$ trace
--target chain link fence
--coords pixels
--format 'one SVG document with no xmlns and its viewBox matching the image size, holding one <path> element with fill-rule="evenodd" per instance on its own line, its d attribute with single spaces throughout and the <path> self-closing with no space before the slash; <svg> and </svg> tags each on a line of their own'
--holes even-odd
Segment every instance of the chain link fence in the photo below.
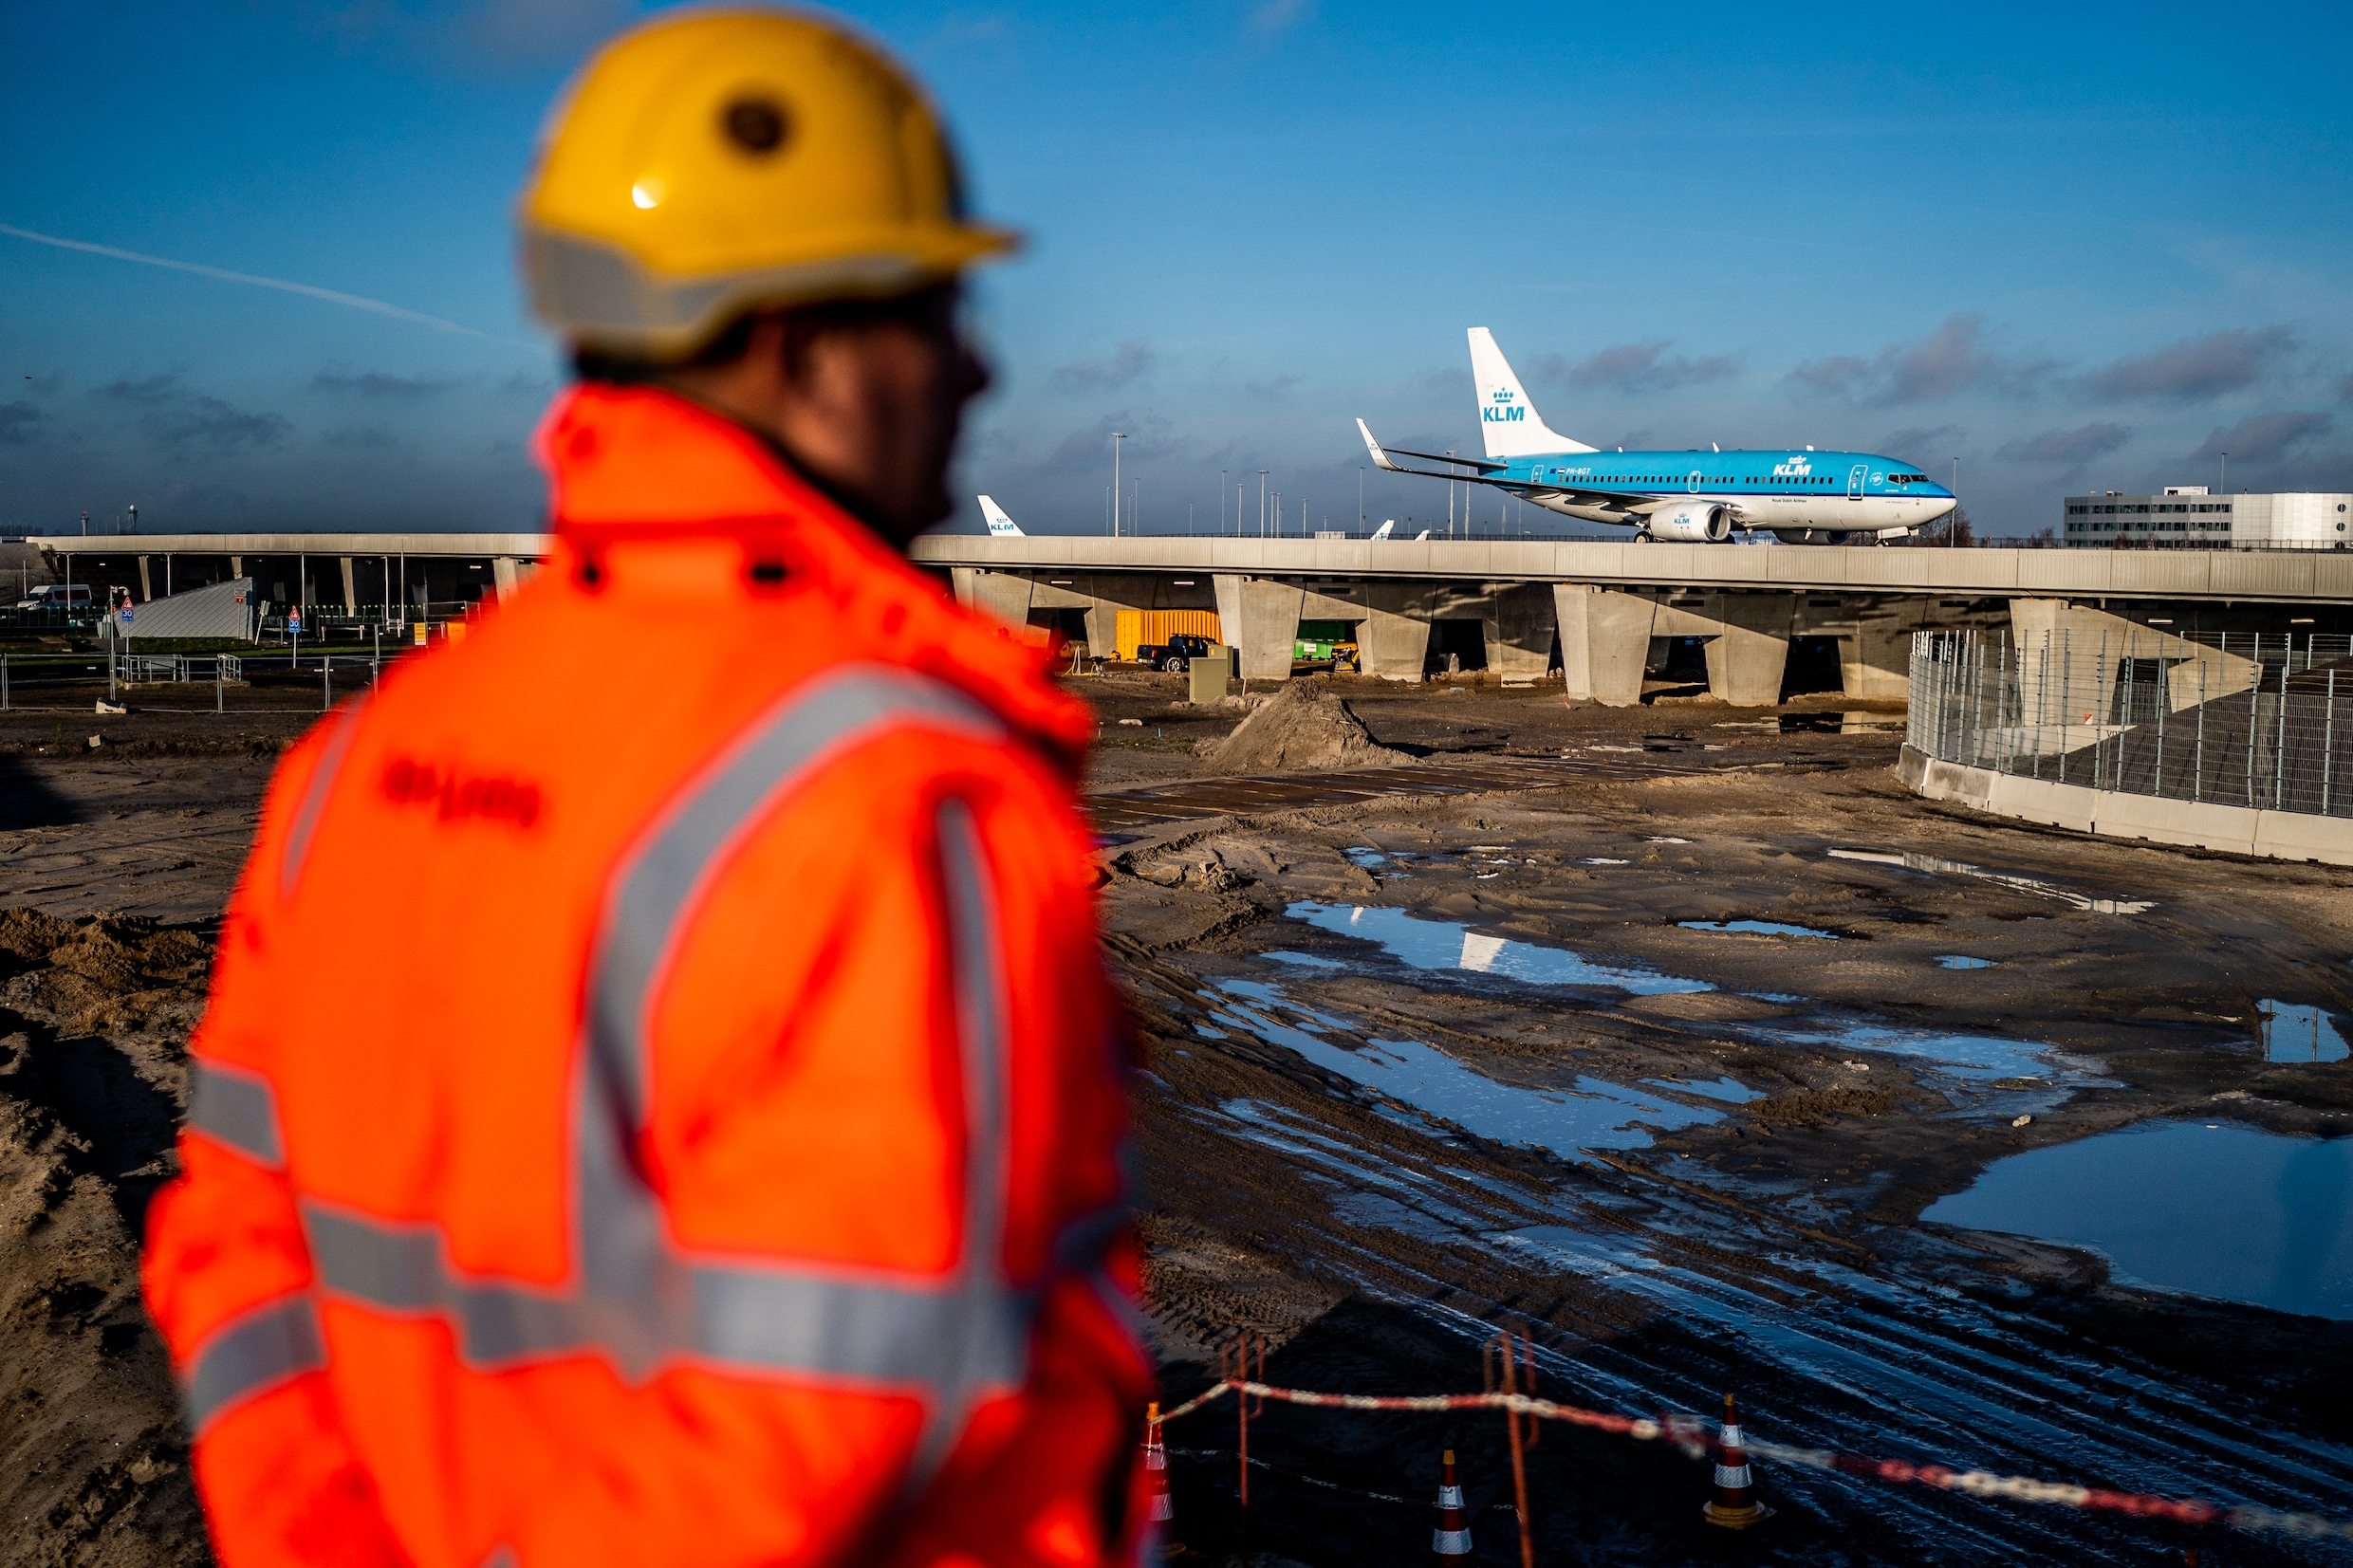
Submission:
<svg viewBox="0 0 2353 1568">
<path fill-rule="evenodd" d="M 2066 627 L 2016 638 L 2009 632 L 1965 631 L 1915 633 L 1911 649 L 1908 744 L 1940 761 L 2103 790 L 2321 816 L 2353 816 L 2353 638 L 2344 635 L 2215 633 L 2180 635 L 2130 626 L 2090 634 Z"/>
</svg>

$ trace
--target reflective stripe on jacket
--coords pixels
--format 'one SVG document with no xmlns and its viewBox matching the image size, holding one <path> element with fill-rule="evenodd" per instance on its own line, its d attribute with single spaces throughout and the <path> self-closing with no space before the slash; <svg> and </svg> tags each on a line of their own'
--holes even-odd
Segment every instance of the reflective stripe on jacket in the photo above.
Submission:
<svg viewBox="0 0 2353 1568">
<path fill-rule="evenodd" d="M 1073 791 L 1091 719 L 1042 676 L 1037 655 L 969 615 L 735 427 L 663 392 L 585 387 L 561 400 L 541 433 L 560 538 L 551 563 L 463 642 L 414 659 L 320 725 L 284 762 L 229 914 L 195 1060 L 181 1175 L 153 1206 L 145 1285 L 183 1385 L 206 1506 L 224 1564 L 1023 1563 L 1089 1565 L 1137 1550 L 1136 1418 L 1147 1374 L 1129 1322 L 1121 1027 L 1098 952 L 1086 831 Z"/>
</svg>

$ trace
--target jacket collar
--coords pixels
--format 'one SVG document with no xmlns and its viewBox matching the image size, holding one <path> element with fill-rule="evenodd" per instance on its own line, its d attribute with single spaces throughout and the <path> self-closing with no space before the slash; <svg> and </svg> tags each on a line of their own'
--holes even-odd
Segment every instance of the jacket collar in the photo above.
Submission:
<svg viewBox="0 0 2353 1568">
<path fill-rule="evenodd" d="M 557 397 L 534 436 L 534 453 L 548 475 L 552 527 L 575 550 L 593 554 L 601 544 L 628 540 L 737 538 L 764 559 L 779 559 L 806 590 L 822 592 L 862 645 L 885 650 L 884 657 L 952 684 L 980 700 L 1044 749 L 1075 784 L 1094 725 L 1089 709 L 1050 683 L 1040 652 L 1012 639 L 996 623 L 957 607 L 938 585 L 788 466 L 753 434 L 692 401 L 657 388 L 583 382 Z"/>
</svg>

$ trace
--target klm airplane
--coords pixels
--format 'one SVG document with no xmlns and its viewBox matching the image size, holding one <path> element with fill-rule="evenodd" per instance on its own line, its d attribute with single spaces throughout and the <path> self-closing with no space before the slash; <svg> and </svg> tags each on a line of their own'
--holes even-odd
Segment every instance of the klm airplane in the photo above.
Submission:
<svg viewBox="0 0 2353 1568">
<path fill-rule="evenodd" d="M 1470 474 L 1407 468 L 1396 462 L 1361 418 L 1356 422 L 1375 464 L 1385 470 L 1466 481 L 1497 488 L 1548 510 L 1590 522 L 1633 526 L 1638 540 L 1724 544 L 1734 529 L 1769 531 L 1781 544 L 1874 544 L 1911 533 L 1954 510 L 1955 497 L 1907 463 L 1870 453 L 1804 451 L 1604 452 L 1556 434 L 1542 420 L 1487 327 L 1473 327 L 1469 339 L 1486 460 L 1397 450 L 1397 453 L 1473 470 Z"/>
</svg>

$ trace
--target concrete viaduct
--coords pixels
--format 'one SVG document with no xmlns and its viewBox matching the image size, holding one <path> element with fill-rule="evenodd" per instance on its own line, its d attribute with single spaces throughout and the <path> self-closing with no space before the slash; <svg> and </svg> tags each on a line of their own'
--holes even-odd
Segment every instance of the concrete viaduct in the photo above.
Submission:
<svg viewBox="0 0 2353 1568">
<path fill-rule="evenodd" d="M 1049 624 L 1103 650 L 1121 609 L 1214 609 L 1249 679 L 1286 679 L 1299 621 L 1353 622 L 1367 674 L 1418 681 L 1452 649 L 1471 648 L 1491 676 L 1519 684 L 1561 671 L 1570 696 L 1621 706 L 1638 702 L 1659 638 L 1700 643 L 1711 692 L 1744 707 L 1779 701 L 1794 658 L 1830 674 L 1813 686 L 1860 697 L 1904 697 L 1910 633 L 1943 628 L 2075 629 L 2084 639 L 2135 625 L 2173 633 L 2353 634 L 2353 553 L 2317 551 L 2032 550 L 1670 544 L 1607 541 L 1395 541 L 1154 537 L 933 535 L 915 542 L 915 563 L 950 580 L 959 600 L 1014 624 Z M 230 577 L 253 576 L 263 596 L 306 603 L 461 605 L 511 591 L 549 551 L 546 534 L 195 534 L 30 539 L 56 581 L 70 559 L 74 581 L 128 588 L 139 601 Z"/>
<path fill-rule="evenodd" d="M 2307 551 L 2030 550 L 1676 544 L 1605 541 L 1406 541 L 935 535 L 916 542 L 914 559 L 951 575 L 959 600 L 1016 624 L 1060 624 L 1106 648 L 1119 609 L 1214 609 L 1249 679 L 1285 679 L 1301 619 L 1355 622 L 1365 673 L 1418 681 L 1432 667 L 1447 628 L 1475 624 L 1486 669 L 1508 684 L 1537 680 L 1559 669 L 1571 697 L 1620 706 L 1638 703 L 1657 638 L 1701 641 L 1710 692 L 1737 706 L 1779 702 L 1794 651 L 1836 676 L 1816 683 L 1855 697 L 1905 697 L 1910 634 L 1924 629 L 2009 627 L 2026 636 L 2066 627 L 2097 641 L 2101 631 L 2338 633 L 2353 631 L 2353 555 Z"/>
</svg>

